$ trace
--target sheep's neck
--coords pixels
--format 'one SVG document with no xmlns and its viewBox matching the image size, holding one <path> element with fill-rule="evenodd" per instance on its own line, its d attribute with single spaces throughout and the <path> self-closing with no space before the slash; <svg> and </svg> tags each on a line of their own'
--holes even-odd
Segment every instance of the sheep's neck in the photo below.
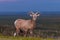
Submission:
<svg viewBox="0 0 60 40">
<path fill-rule="evenodd" d="M 35 23 L 36 20 L 32 20 L 31 18 L 31 22 Z"/>
<path fill-rule="evenodd" d="M 36 25 L 36 22 L 35 24 L 36 20 L 32 20 L 34 19 L 32 17 L 31 22 L 34 24 L 32 25 Z"/>
<path fill-rule="evenodd" d="M 35 21 L 37 20 L 32 20 L 31 18 L 31 23 L 33 26 L 34 29 L 36 26 L 36 22 Z"/>
<path fill-rule="evenodd" d="M 31 20 L 35 22 L 35 21 L 37 21 L 32 18 Z"/>
</svg>

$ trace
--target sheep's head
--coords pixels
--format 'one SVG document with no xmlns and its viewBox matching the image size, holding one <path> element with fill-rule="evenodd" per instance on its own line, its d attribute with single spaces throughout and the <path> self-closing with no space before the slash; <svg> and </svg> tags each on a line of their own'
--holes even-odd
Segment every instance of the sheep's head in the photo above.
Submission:
<svg viewBox="0 0 60 40">
<path fill-rule="evenodd" d="M 35 12 L 30 12 L 30 16 L 31 16 L 33 20 L 36 20 L 39 15 L 40 17 L 40 14 L 38 12 L 34 13 Z"/>
</svg>

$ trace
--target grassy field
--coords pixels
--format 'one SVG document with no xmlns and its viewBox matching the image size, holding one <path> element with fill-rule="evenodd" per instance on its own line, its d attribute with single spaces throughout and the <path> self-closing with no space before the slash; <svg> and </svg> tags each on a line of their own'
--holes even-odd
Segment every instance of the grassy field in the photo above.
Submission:
<svg viewBox="0 0 60 40">
<path fill-rule="evenodd" d="M 15 37 L 9 36 L 11 37 L 7 36 L 0 36 L 0 40 L 56 40 L 54 39 L 50 38 L 46 38 L 42 39 L 44 38 L 34 37 Z"/>
<path fill-rule="evenodd" d="M 27 37 L 15 36 L 17 37 L 11 36 L 4 36 L 0 34 L 0 40 L 60 40 L 58 39 L 50 38 L 46 38 L 34 37 Z"/>
</svg>

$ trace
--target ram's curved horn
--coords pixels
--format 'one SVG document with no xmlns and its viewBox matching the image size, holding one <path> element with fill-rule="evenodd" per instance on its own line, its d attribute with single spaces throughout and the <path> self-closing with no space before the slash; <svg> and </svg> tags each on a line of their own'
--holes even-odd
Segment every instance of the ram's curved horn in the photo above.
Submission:
<svg viewBox="0 0 60 40">
<path fill-rule="evenodd" d="M 32 14 L 34 14 L 34 12 L 32 11 L 29 12 Z"/>
</svg>

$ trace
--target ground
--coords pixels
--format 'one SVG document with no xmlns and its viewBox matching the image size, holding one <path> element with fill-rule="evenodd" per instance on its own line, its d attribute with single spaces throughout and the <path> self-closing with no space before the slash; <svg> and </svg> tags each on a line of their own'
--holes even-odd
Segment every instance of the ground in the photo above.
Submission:
<svg viewBox="0 0 60 40">
<path fill-rule="evenodd" d="M 11 36 L 4 36 L 0 34 L 0 40 L 60 40 L 56 38 L 57 39 L 53 38 L 47 38 L 35 37 L 27 37 L 15 36 L 17 37 Z"/>
</svg>

